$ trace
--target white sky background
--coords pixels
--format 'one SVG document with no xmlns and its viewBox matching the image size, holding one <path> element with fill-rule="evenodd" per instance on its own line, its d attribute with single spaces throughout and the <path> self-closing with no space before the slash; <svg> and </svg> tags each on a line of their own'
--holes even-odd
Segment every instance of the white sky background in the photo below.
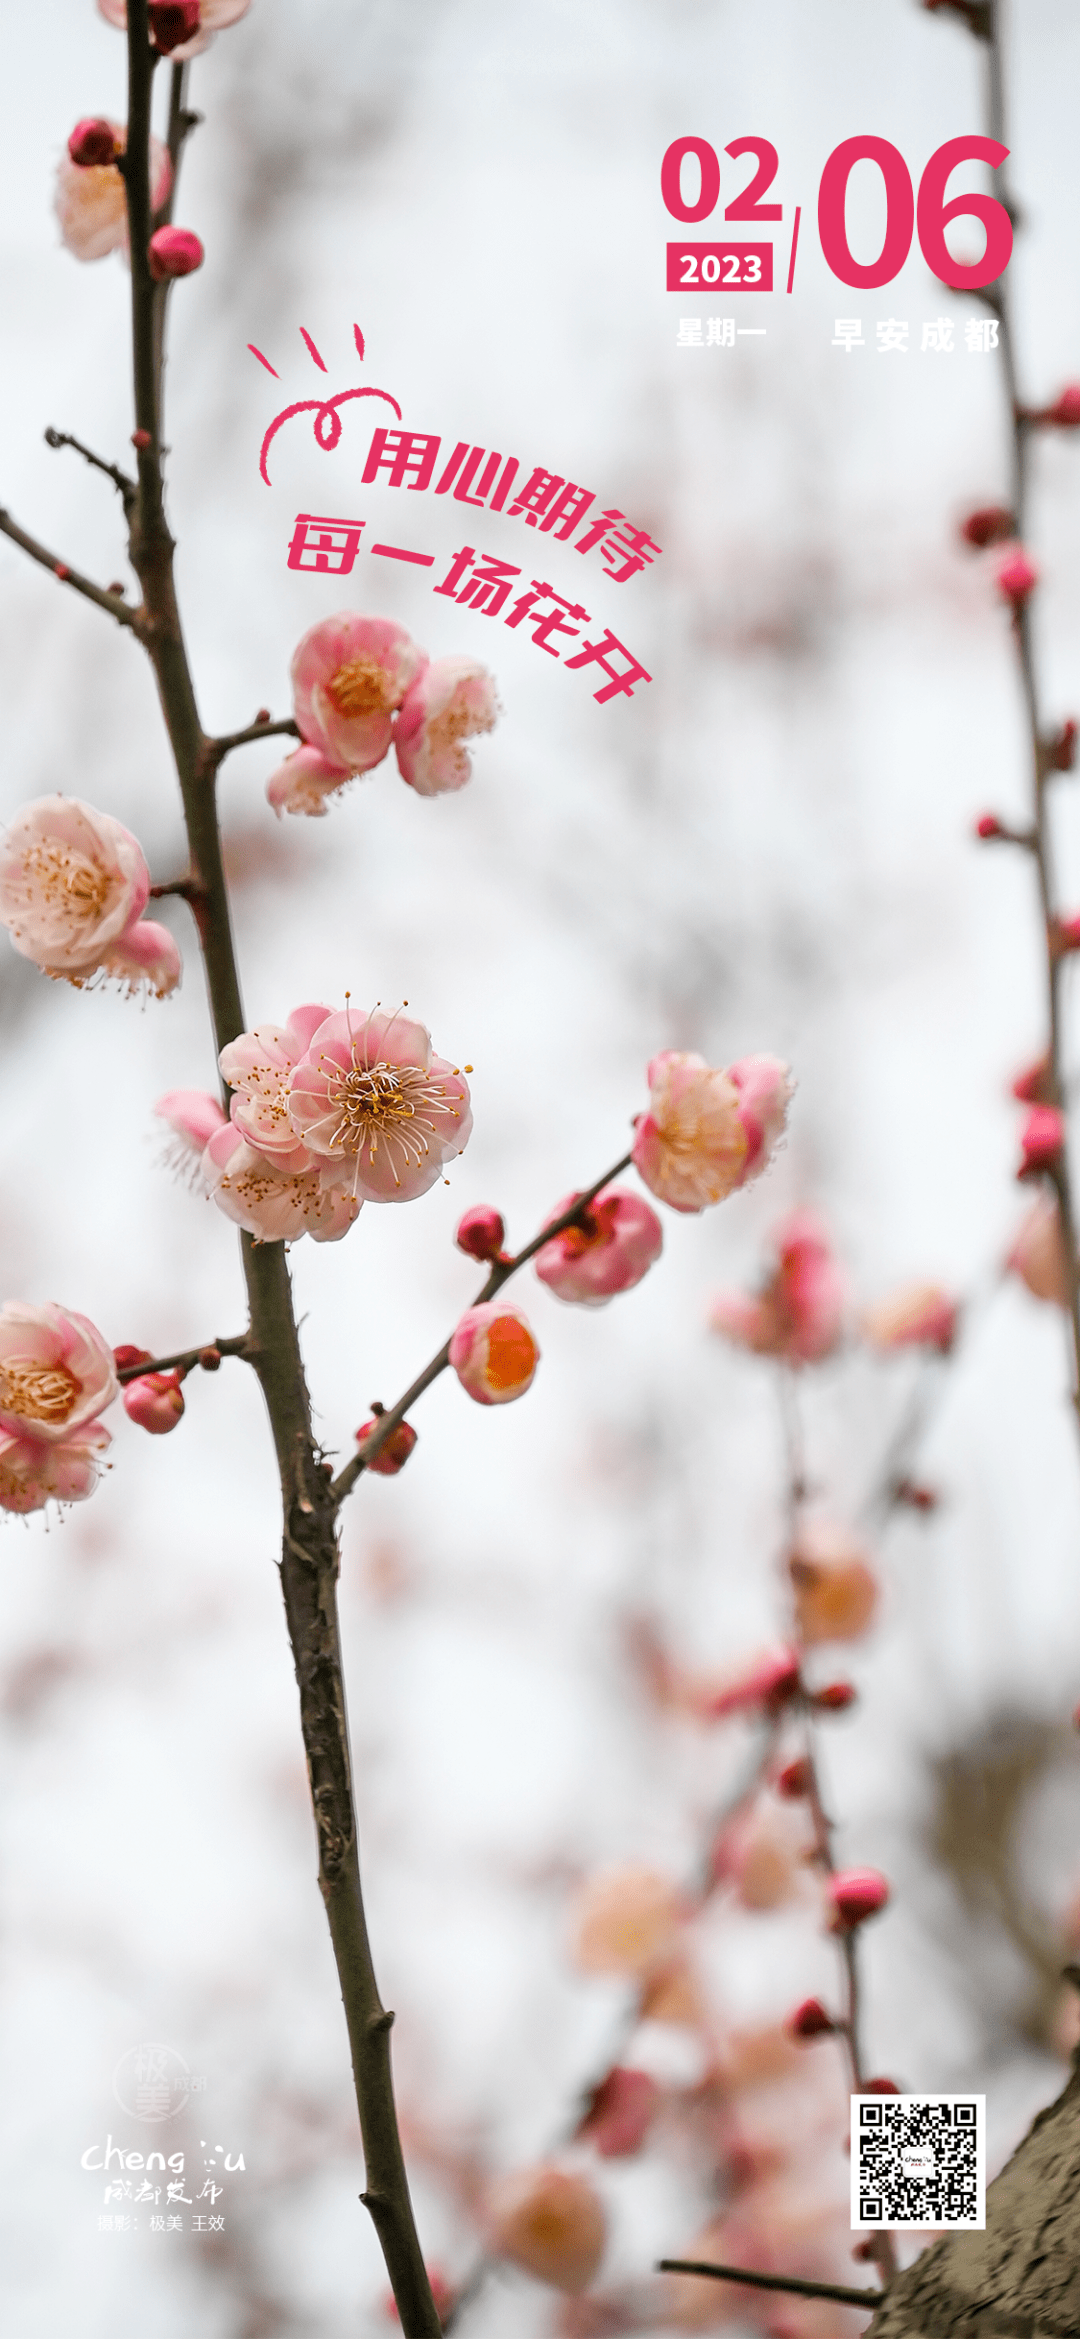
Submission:
<svg viewBox="0 0 1080 2339">
<path fill-rule="evenodd" d="M 407 8 L 263 0 L 193 68 L 192 101 L 208 118 L 190 144 L 176 217 L 204 237 L 206 269 L 174 292 L 167 434 L 182 606 L 208 727 L 288 711 L 287 660 L 303 628 L 346 603 L 400 616 L 431 652 L 480 651 L 496 670 L 505 713 L 464 796 L 424 803 L 387 766 L 315 824 L 275 824 L 261 792 L 272 754 L 248 749 L 227 765 L 222 808 L 244 875 L 236 911 L 249 1020 L 281 1019 L 300 998 L 409 1000 L 445 1054 L 475 1063 L 476 1135 L 451 1181 L 408 1210 L 367 1209 L 345 1244 L 293 1253 L 319 1431 L 342 1454 L 374 1396 L 389 1402 L 443 1337 L 478 1281 L 450 1239 L 468 1202 L 495 1200 L 515 1240 L 621 1151 L 657 1046 L 785 1055 L 800 1079 L 789 1147 L 766 1183 L 702 1220 L 665 1219 L 666 1258 L 637 1293 L 595 1314 L 522 1286 L 544 1359 L 529 1399 L 500 1413 L 471 1406 L 449 1376 L 423 1402 L 418 1453 L 400 1481 L 365 1483 L 345 1514 L 342 1594 L 369 1911 L 406 2104 L 501 2167 L 540 2152 L 601 2057 L 617 1999 L 573 1978 L 565 1953 L 570 1888 L 600 1862 L 638 1856 L 685 1871 L 729 1755 L 646 1714 L 623 1650 L 627 1617 L 648 1608 L 683 1656 L 720 1669 L 780 1630 L 778 1439 L 767 1372 L 721 1352 L 702 1329 L 710 1289 L 752 1279 L 768 1227 L 795 1201 L 824 1213 L 862 1299 L 913 1276 L 986 1284 L 1020 1214 L 1009 1078 L 1042 1044 L 1039 944 L 1027 868 L 969 840 L 979 810 L 1023 813 L 1022 731 L 1005 624 L 985 569 L 955 549 L 956 515 L 1007 490 L 997 365 L 964 353 L 969 306 L 932 281 L 916 251 L 893 287 L 858 295 L 830 279 L 816 242 L 816 182 L 831 147 L 859 131 L 890 137 L 917 173 L 943 139 L 983 126 L 975 44 L 913 2 L 416 0 Z M 255 1383 L 231 1368 L 191 1383 L 182 1429 L 152 1444 L 118 1414 L 111 1476 L 65 1523 L 10 1523 L 1 1552 L 7 2323 L 28 2339 L 184 2339 L 380 2330 L 378 2260 L 362 2217 L 344 2031 L 319 1897 L 290 1662 L 274 1573 L 277 1485 Z M 1058 1319 L 1010 1289 L 971 1335 L 925 1460 L 949 1501 L 930 1527 L 890 1531 L 882 1628 L 850 1658 L 864 1703 L 824 1746 L 844 1858 L 879 1861 L 897 1881 L 896 1907 L 867 1944 L 870 2061 L 918 2088 L 987 2087 L 998 2158 L 1059 2074 L 994 2031 L 1011 1977 L 967 1990 L 960 1905 L 919 1869 L 927 1755 L 1008 1705 L 1064 1717 L 1080 1683 L 1076 1480 Z M 51 985 L 0 957 L 5 1086 L 0 1257 L 3 1296 L 57 1297 L 121 1340 L 166 1350 L 242 1324 L 233 1231 L 155 1167 L 154 1097 L 214 1078 L 194 942 L 177 917 L 189 971 L 179 999 L 149 1010 Z M 125 570 L 110 487 L 41 443 L 48 422 L 123 460 L 129 432 L 126 272 L 115 259 L 82 269 L 57 246 L 50 177 L 75 118 L 124 111 L 124 45 L 83 0 L 60 0 L 5 27 L 3 501 L 22 523 L 105 583 Z M 359 486 L 374 408 L 351 408 L 332 457 L 290 424 L 262 486 L 257 447 L 276 407 L 319 389 L 297 328 L 323 351 L 333 389 L 363 378 L 393 391 L 410 425 L 495 446 L 587 482 L 656 534 L 663 559 L 623 588 L 556 547 L 545 572 L 624 636 L 654 673 L 651 688 L 609 707 L 529 641 L 430 596 L 430 573 L 361 558 L 349 583 L 290 575 L 283 552 L 296 509 L 366 514 L 369 533 L 449 556 L 466 537 L 460 505 Z M 86 796 L 137 831 L 160 878 L 179 868 L 179 816 L 148 672 L 135 644 L 1 545 L 2 810 L 56 788 Z M 1073 122 L 1080 26 L 1064 0 L 1013 8 L 1012 169 L 1027 228 L 1013 264 L 1024 391 L 1040 402 L 1080 372 Z M 169 2040 L 206 2079 L 207 2138 L 246 2153 L 222 2258 L 96 2232 L 97 2192 L 78 2155 L 107 2131 L 144 2143 L 110 2097 L 117 2059 L 143 2039 Z M 793 297 L 667 295 L 659 159 L 687 133 L 776 143 L 780 282 L 794 202 L 804 213 Z M 1038 645 L 1051 719 L 1078 708 L 1080 443 L 1061 433 L 1037 448 Z M 834 1513 L 859 1499 L 905 1380 L 840 1362 L 809 1406 Z M 718 1985 L 732 2021 L 764 2021 L 830 1977 L 760 1919 L 732 1930 Z M 610 2271 L 622 2277 L 693 2235 L 702 2205 L 650 2170 L 620 2177 Z M 1032 1891 L 1060 1911 L 1080 1873 L 1076 1804 L 1039 1836 Z M 476 2311 L 477 2338 L 549 2328 L 545 2299 L 521 2286 Z M 767 324 L 752 350 L 676 350 L 681 314 Z M 419 2184 L 426 2231 L 456 2271 L 468 2259 L 437 2187 Z M 1067 905 L 1080 898 L 1080 836 L 1067 780 L 1057 797 Z M 952 315 L 958 353 L 919 355 L 921 321 Z M 879 358 L 874 323 L 909 318 L 913 353 Z M 524 526 L 502 521 L 482 547 L 528 563 Z M 835 317 L 862 315 L 868 348 L 833 350 Z M 859 209 L 867 254 L 881 241 L 872 188 Z"/>
</svg>

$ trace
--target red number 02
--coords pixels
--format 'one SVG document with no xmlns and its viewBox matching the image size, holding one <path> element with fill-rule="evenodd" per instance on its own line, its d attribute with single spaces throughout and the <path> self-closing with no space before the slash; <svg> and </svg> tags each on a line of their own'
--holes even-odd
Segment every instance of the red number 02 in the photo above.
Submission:
<svg viewBox="0 0 1080 2339">
<path fill-rule="evenodd" d="M 907 260 L 916 220 L 916 209 L 909 171 L 898 149 L 886 140 L 866 135 L 843 141 L 828 158 L 819 186 L 818 219 L 822 250 L 832 273 L 843 283 L 870 290 L 892 282 Z M 1010 151 L 997 141 L 973 135 L 947 141 L 931 156 L 920 181 L 917 216 L 919 242 L 928 267 L 937 278 L 955 289 L 977 290 L 1001 276 L 1012 251 L 1012 226 L 1004 206 L 994 197 L 972 193 L 944 202 L 945 185 L 953 168 L 964 160 L 981 160 L 997 168 Z M 887 199 L 886 239 L 877 260 L 864 265 L 852 258 L 846 230 L 846 197 L 850 173 L 857 160 L 873 159 L 882 171 Z M 954 218 L 973 215 L 983 226 L 987 243 L 981 259 L 966 265 L 952 258 L 943 231 Z"/>
</svg>

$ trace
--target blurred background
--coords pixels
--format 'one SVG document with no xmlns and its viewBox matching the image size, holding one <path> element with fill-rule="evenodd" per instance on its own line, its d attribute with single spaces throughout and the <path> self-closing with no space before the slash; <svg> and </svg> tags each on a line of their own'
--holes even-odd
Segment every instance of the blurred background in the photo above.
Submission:
<svg viewBox="0 0 1080 2339">
<path fill-rule="evenodd" d="M 885 1869 L 894 1900 L 865 1943 L 867 2060 L 914 2090 L 985 2090 L 994 2168 L 1062 2081 L 1069 2023 L 1054 1981 L 1080 1923 L 1078 1467 L 1059 1314 L 998 1273 L 1024 1209 L 1010 1079 L 1043 1045 L 1041 945 L 1028 866 L 971 838 L 979 812 L 1023 817 L 1027 771 L 1006 614 L 956 523 L 1008 489 L 999 361 L 966 353 L 972 306 L 932 280 L 917 252 L 883 292 L 855 294 L 829 277 L 813 225 L 822 162 L 843 137 L 886 136 L 917 173 L 943 139 L 983 128 L 982 54 L 955 16 L 860 0 L 409 0 L 260 0 L 191 70 L 198 110 L 175 216 L 205 241 L 206 267 L 173 295 L 166 438 L 180 593 L 207 728 L 288 712 L 288 659 L 302 630 L 341 605 L 399 617 L 432 654 L 479 652 L 494 667 L 505 712 L 463 795 L 420 801 L 387 764 L 314 823 L 272 818 L 267 746 L 230 758 L 221 791 L 249 1022 L 282 1019 L 299 999 L 409 1000 L 446 1056 L 474 1064 L 475 1137 L 445 1185 L 408 1210 L 367 1208 L 346 1243 L 291 1255 L 319 1434 L 343 1458 L 373 1399 L 391 1403 L 472 1298 L 478 1278 L 451 1241 L 462 1208 L 495 1202 L 515 1243 L 622 1152 L 657 1048 L 783 1055 L 799 1079 L 788 1144 L 766 1181 L 699 1220 L 665 1214 L 665 1258 L 637 1291 L 594 1313 L 520 1282 L 544 1359 L 527 1401 L 489 1413 L 446 1376 L 422 1402 L 419 1448 L 401 1480 L 364 1480 L 344 1515 L 342 1597 L 366 1892 L 426 2248 L 456 2286 L 480 2257 L 483 2183 L 552 2149 L 625 2028 L 628 1984 L 574 1965 L 574 1905 L 587 1878 L 631 1862 L 686 1882 L 750 1742 L 743 1722 L 708 1727 L 663 1702 L 641 1648 L 718 1679 L 785 1631 L 783 1451 L 773 1372 L 707 1332 L 713 1290 L 755 1282 L 775 1222 L 809 1205 L 829 1228 L 856 1312 L 911 1279 L 976 1297 L 917 1459 L 937 1510 L 896 1516 L 870 1553 L 883 1592 L 873 1632 L 814 1661 L 855 1681 L 860 1702 L 822 1737 L 839 1858 Z M 276 1477 L 255 1382 L 230 1366 L 189 1382 L 182 1428 L 153 1444 L 117 1411 L 111 1473 L 83 1509 L 6 1525 L 0 1561 L 6 2322 L 24 2338 L 327 2339 L 386 2331 L 385 2280 L 367 2219 L 343 2020 L 320 1898 L 292 1671 L 275 1579 Z M 800 1884 L 763 1909 L 725 1890 L 696 1930 L 705 2026 L 653 2021 L 632 2056 L 666 2089 L 664 2118 L 640 2155 L 598 2164 L 610 2233 L 594 2307 L 498 2272 L 457 2323 L 480 2339 L 701 2325 L 822 2335 L 859 2326 L 846 2311 L 665 2298 L 649 2272 L 755 2184 L 758 2228 L 826 2233 L 835 2278 L 859 2281 L 847 2226 L 843 2078 L 828 2042 L 792 2073 L 767 2047 L 796 1999 L 835 1988 L 834 1953 Z M 163 1007 L 55 986 L 0 949 L 4 1084 L 1 1295 L 57 1299 L 156 1354 L 243 1327 L 234 1230 L 161 1167 L 155 1097 L 215 1079 L 194 937 L 171 903 L 188 970 Z M 42 443 L 47 423 L 122 461 L 130 432 L 126 269 L 63 252 L 50 205 L 56 161 L 78 116 L 125 113 L 124 41 L 82 0 L 11 17 L 0 225 L 6 340 L 1 498 L 20 522 L 103 583 L 128 572 L 109 483 Z M 588 484 L 656 538 L 663 556 L 622 587 L 551 547 L 556 589 L 581 592 L 655 677 L 631 699 L 597 707 L 590 682 L 430 591 L 431 572 L 361 555 L 348 582 L 287 571 L 295 512 L 341 513 L 448 560 L 467 533 L 454 504 L 360 485 L 374 407 L 345 406 L 340 446 L 323 455 L 302 416 L 277 437 L 267 489 L 258 446 L 281 405 L 362 380 L 393 392 L 409 426 L 504 450 Z M 178 805 L 149 672 L 136 645 L 1 542 L 2 809 L 63 789 L 131 825 L 161 880 L 183 867 Z M 1024 395 L 1042 404 L 1080 372 L 1073 111 L 1080 26 L 1067 0 L 1028 0 L 1009 17 L 1010 141 L 1023 226 L 1012 268 Z M 685 134 L 776 144 L 780 286 L 795 203 L 804 211 L 793 295 L 667 294 L 660 158 Z M 809 1472 L 820 1513 L 856 1530 L 918 1369 L 852 1345 L 805 1379 Z M 1080 450 L 1066 431 L 1042 436 L 1034 459 L 1038 650 L 1050 719 L 1078 711 Z M 99 2231 L 102 2183 L 79 2159 L 105 2143 L 233 2159 L 221 2235 Z M 206 2085 L 156 2130 L 120 2107 L 112 2075 L 143 2042 L 166 2043 Z M 679 317 L 721 314 L 767 331 L 728 348 L 677 347 Z M 1068 780 L 1055 797 L 1065 905 L 1080 901 L 1080 825 Z M 874 172 L 852 180 L 852 242 L 869 257 L 882 240 Z M 505 519 L 482 547 L 527 565 L 533 542 Z M 910 354 L 879 356 L 875 324 L 910 319 Z M 920 353 L 922 322 L 952 317 L 954 354 Z M 836 317 L 860 315 L 867 347 L 833 348 Z"/>
</svg>

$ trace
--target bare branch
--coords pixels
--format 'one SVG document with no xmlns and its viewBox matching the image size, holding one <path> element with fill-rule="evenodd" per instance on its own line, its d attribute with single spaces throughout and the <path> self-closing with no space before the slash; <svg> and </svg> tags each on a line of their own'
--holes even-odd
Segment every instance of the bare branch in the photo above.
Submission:
<svg viewBox="0 0 1080 2339">
<path fill-rule="evenodd" d="M 144 610 L 129 607 L 124 599 L 116 593 L 104 590 L 55 555 L 16 524 L 7 511 L 0 507 L 0 531 L 21 547 L 31 558 L 50 571 L 57 580 L 66 584 L 109 614 L 141 639 L 145 639 L 146 619 Z"/>
<path fill-rule="evenodd" d="M 217 1371 L 223 1356 L 248 1357 L 250 1334 L 222 1338 L 217 1338 L 198 1347 L 118 1368 L 117 1376 L 122 1385 L 140 1377 L 179 1368 L 186 1372 L 199 1366 L 208 1371 Z"/>
<path fill-rule="evenodd" d="M 836 2284 L 821 2283 L 806 2279 L 761 2273 L 753 2270 L 706 2262 L 663 2259 L 658 2262 L 658 2271 L 697 2275 L 740 2283 L 757 2288 L 784 2292 L 812 2298 L 828 2299 L 867 2311 L 881 2304 L 881 2290 L 860 2290 Z"/>
<path fill-rule="evenodd" d="M 44 432 L 45 442 L 54 450 L 69 446 L 80 453 L 86 462 L 112 479 L 122 497 L 125 513 L 129 513 L 137 493 L 136 482 L 116 465 L 109 462 L 97 455 L 72 434 L 59 431 L 49 425 Z"/>
</svg>

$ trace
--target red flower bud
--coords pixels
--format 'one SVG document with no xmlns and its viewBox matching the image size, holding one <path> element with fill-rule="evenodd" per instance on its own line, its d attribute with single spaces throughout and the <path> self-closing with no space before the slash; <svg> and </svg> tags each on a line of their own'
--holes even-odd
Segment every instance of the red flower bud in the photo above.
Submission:
<svg viewBox="0 0 1080 2339">
<path fill-rule="evenodd" d="M 113 1348 L 112 1354 L 117 1371 L 122 1371 L 132 1366 L 151 1361 L 152 1352 L 130 1344 L 124 1344 Z"/>
<path fill-rule="evenodd" d="M 1019 610 L 1024 604 L 1039 580 L 1039 571 L 1022 547 L 1017 548 L 1000 565 L 996 573 L 996 580 L 999 591 L 1015 610 Z"/>
<path fill-rule="evenodd" d="M 937 1508 L 940 1500 L 939 1495 L 935 1489 L 908 1479 L 902 1479 L 895 1485 L 894 1498 L 896 1502 L 921 1513 L 927 1513 Z"/>
<path fill-rule="evenodd" d="M 899 2095 L 902 2091 L 892 2079 L 885 2077 L 876 2077 L 863 2082 L 860 2092 L 881 2095 Z"/>
<path fill-rule="evenodd" d="M 200 0 L 149 0 L 148 12 L 150 33 L 154 45 L 161 54 L 169 54 L 198 31 L 200 19 Z"/>
<path fill-rule="evenodd" d="M 401 1422 L 391 1433 L 375 1457 L 367 1464 L 367 1468 L 376 1474 L 395 1475 L 403 1468 L 417 1442 L 417 1433 L 408 1422 Z M 362 1442 L 378 1425 L 378 1415 L 363 1424 L 355 1434 L 358 1442 Z"/>
<path fill-rule="evenodd" d="M 818 1710 L 824 1712 L 836 1712 L 843 1711 L 855 1702 L 857 1693 L 853 1685 L 842 1680 L 827 1685 L 812 1695 L 810 1702 Z"/>
<path fill-rule="evenodd" d="M 1070 384 L 1063 389 L 1056 402 L 1045 411 L 1043 420 L 1058 427 L 1068 428 L 1080 426 L 1080 384 Z"/>
<path fill-rule="evenodd" d="M 181 1374 L 175 1370 L 169 1373 L 158 1373 L 140 1377 L 130 1382 L 123 1391 L 123 1405 L 130 1419 L 153 1435 L 166 1434 L 176 1427 L 185 1410 L 185 1402 L 180 1388 Z"/>
<path fill-rule="evenodd" d="M 1051 926 L 1051 945 L 1056 955 L 1065 955 L 1080 948 L 1080 912 L 1068 918 L 1053 920 Z"/>
<path fill-rule="evenodd" d="M 131 443 L 137 450 L 142 451 L 150 447 L 152 440 L 151 433 L 143 428 L 138 428 L 131 435 Z"/>
<path fill-rule="evenodd" d="M 832 2034 L 836 2026 L 818 1998 L 810 1998 L 800 2004 L 789 2019 L 787 2027 L 793 2037 L 803 2039 Z"/>
<path fill-rule="evenodd" d="M 111 123 L 101 117 L 87 117 L 78 122 L 69 137 L 67 144 L 71 161 L 81 167 L 95 167 L 113 163 L 116 155 L 115 135 Z"/>
<path fill-rule="evenodd" d="M 960 531 L 963 539 L 974 547 L 982 549 L 994 543 L 1010 539 L 1015 533 L 1015 522 L 1012 513 L 1003 507 L 987 507 L 975 511 L 963 522 Z"/>
<path fill-rule="evenodd" d="M 980 839 L 987 841 L 1004 838 L 1007 834 L 998 816 L 991 813 L 985 813 L 978 818 L 975 824 L 975 833 Z"/>
<path fill-rule="evenodd" d="M 157 281 L 182 277 L 198 269 L 204 261 L 204 249 L 198 237 L 193 232 L 167 225 L 155 231 L 148 245 L 148 263 L 151 275 Z"/>
<path fill-rule="evenodd" d="M 1029 1113 L 1021 1135 L 1021 1165 L 1017 1173 L 1020 1180 L 1056 1167 L 1060 1162 L 1065 1133 L 1064 1114 L 1056 1106 L 1041 1104 L 1033 1107 Z"/>
<path fill-rule="evenodd" d="M 775 1783 L 777 1792 L 782 1796 L 793 1799 L 804 1797 L 809 1793 L 812 1781 L 811 1764 L 804 1758 L 799 1758 L 788 1764 L 778 1775 Z"/>
<path fill-rule="evenodd" d="M 1076 756 L 1077 723 L 1071 717 L 1062 726 L 1061 730 L 1047 748 L 1047 761 L 1050 768 L 1065 771 L 1074 768 Z"/>
<path fill-rule="evenodd" d="M 1044 1104 L 1051 1101 L 1052 1067 L 1050 1055 L 1046 1053 L 1020 1073 L 1011 1084 L 1011 1095 L 1019 1101 L 1034 1104 Z"/>
<path fill-rule="evenodd" d="M 479 1261 L 492 1261 L 498 1257 L 505 1241 L 505 1228 L 503 1218 L 497 1210 L 487 1205 L 477 1205 L 466 1211 L 458 1223 L 454 1239 L 458 1248 Z"/>
<path fill-rule="evenodd" d="M 838 1872 L 828 1880 L 827 1894 L 833 1910 L 832 1930 L 850 1930 L 881 1910 L 889 1899 L 889 1886 L 880 1872 L 870 1868 L 859 1868 Z"/>
</svg>

